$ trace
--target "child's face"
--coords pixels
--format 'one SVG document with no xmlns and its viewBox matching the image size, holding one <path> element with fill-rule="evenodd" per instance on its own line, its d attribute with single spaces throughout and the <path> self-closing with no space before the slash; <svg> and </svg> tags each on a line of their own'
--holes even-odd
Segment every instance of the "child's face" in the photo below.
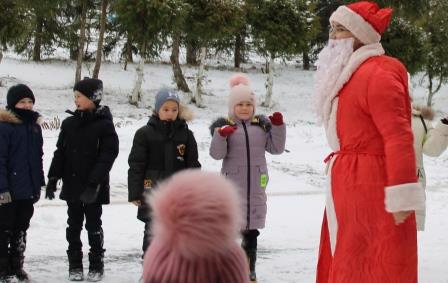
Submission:
<svg viewBox="0 0 448 283">
<path fill-rule="evenodd" d="M 160 120 L 167 121 L 172 121 L 176 120 L 179 113 L 179 106 L 177 103 L 177 102 L 169 100 L 162 104 L 162 105 L 159 110 L 158 115 Z"/>
<path fill-rule="evenodd" d="M 244 102 L 244 101 L 235 105 L 234 111 L 236 118 L 240 119 L 241 120 L 247 120 L 251 118 L 253 116 L 254 112 L 254 107 L 252 103 L 250 102 Z"/>
<path fill-rule="evenodd" d="M 15 108 L 20 109 L 29 110 L 33 110 L 33 108 L 34 104 L 32 99 L 28 98 L 23 98 L 16 103 Z"/>
<path fill-rule="evenodd" d="M 83 111 L 86 110 L 92 110 L 96 108 L 95 104 L 89 99 L 80 92 L 79 91 L 75 91 L 74 94 L 74 101 L 77 108 L 77 110 Z"/>
</svg>

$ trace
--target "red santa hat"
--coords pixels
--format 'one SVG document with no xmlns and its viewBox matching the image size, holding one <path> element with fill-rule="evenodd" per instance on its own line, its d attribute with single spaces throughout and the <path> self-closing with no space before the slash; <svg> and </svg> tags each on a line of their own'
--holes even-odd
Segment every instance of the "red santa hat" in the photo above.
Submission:
<svg viewBox="0 0 448 283">
<path fill-rule="evenodd" d="M 370 44 L 379 42 L 381 40 L 381 36 L 387 28 L 390 22 L 392 14 L 392 8 L 386 8 L 380 9 L 377 3 L 365 1 L 362 1 L 339 7 L 330 17 L 330 23 L 336 22 L 342 25 L 346 28 L 358 39 L 365 44 Z"/>
</svg>

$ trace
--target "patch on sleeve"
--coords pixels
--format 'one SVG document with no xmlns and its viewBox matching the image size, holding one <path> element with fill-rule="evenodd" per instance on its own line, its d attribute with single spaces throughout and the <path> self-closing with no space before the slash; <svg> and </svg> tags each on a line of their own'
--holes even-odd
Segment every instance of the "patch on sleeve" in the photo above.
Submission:
<svg viewBox="0 0 448 283">
<path fill-rule="evenodd" d="M 261 174 L 260 177 L 260 186 L 264 189 L 266 189 L 267 183 L 268 181 L 267 174 Z"/>
<path fill-rule="evenodd" d="M 152 189 L 153 184 L 151 179 L 144 179 L 144 190 L 148 190 Z"/>
</svg>

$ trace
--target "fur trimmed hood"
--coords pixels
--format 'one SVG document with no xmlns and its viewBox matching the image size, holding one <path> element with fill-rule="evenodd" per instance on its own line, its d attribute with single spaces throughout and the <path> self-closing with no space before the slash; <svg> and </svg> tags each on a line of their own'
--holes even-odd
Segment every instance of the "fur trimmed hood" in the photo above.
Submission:
<svg viewBox="0 0 448 283">
<path fill-rule="evenodd" d="M 186 104 L 180 103 L 179 106 L 179 112 L 178 119 L 184 120 L 187 122 L 192 121 L 194 118 L 193 112 L 190 110 Z M 154 108 L 153 113 L 153 115 L 158 116 L 158 113 L 157 113 Z"/>
<path fill-rule="evenodd" d="M 413 104 L 412 107 L 412 115 L 415 116 L 421 116 L 425 119 L 431 121 L 434 119 L 435 115 L 435 114 L 432 108 L 428 106 L 416 105 Z"/>
<path fill-rule="evenodd" d="M 2 122 L 14 124 L 19 124 L 23 122 L 12 112 L 13 111 L 8 110 L 0 110 L 0 122 Z"/>
</svg>

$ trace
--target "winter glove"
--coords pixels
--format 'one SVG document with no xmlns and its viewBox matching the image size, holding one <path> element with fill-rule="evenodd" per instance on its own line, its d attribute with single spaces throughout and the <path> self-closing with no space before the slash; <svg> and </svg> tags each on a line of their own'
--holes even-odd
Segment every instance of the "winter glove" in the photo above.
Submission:
<svg viewBox="0 0 448 283">
<path fill-rule="evenodd" d="M 100 188 L 100 185 L 94 184 L 88 184 L 84 192 L 81 194 L 80 199 L 82 203 L 87 204 L 91 204 L 95 202 L 96 202 Z"/>
<path fill-rule="evenodd" d="M 58 179 L 53 177 L 51 178 L 49 178 L 48 183 L 46 187 L 46 191 L 45 198 L 51 200 L 55 198 L 55 193 L 57 189 L 57 183 Z"/>
<path fill-rule="evenodd" d="M 274 112 L 272 116 L 269 116 L 269 120 L 270 119 L 272 124 L 275 125 L 279 126 L 284 124 L 283 117 L 283 115 L 279 112 Z"/>
<path fill-rule="evenodd" d="M 227 137 L 234 133 L 237 128 L 237 126 L 225 125 L 218 129 L 218 133 L 223 137 Z"/>
<path fill-rule="evenodd" d="M 2 192 L 4 193 L 0 193 L 0 206 L 6 204 L 11 203 L 12 199 L 10 193 L 8 192 Z"/>
</svg>

